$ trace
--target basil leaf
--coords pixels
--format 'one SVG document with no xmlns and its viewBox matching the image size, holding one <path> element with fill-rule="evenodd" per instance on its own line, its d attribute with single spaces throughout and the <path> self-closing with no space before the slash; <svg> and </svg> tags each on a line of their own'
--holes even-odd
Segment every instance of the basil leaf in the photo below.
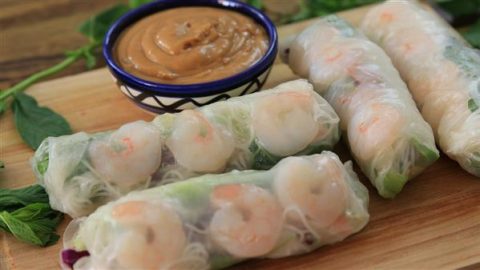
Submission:
<svg viewBox="0 0 480 270">
<path fill-rule="evenodd" d="M 123 4 L 112 6 L 112 7 L 92 17 L 86 21 L 80 26 L 79 31 L 86 36 L 93 42 L 99 42 L 103 40 L 106 33 L 111 25 L 119 18 L 130 9 L 128 6 Z"/>
<path fill-rule="evenodd" d="M 29 243 L 41 246 L 47 246 L 55 243 L 60 238 L 54 231 L 64 216 L 60 213 L 51 209 L 48 203 L 33 203 L 19 209 L 10 213 L 11 212 L 4 211 L 0 213 L 0 227 L 6 231 L 12 233 L 16 238 Z"/>
<path fill-rule="evenodd" d="M 0 211 L 13 211 L 18 208 L 26 206 L 33 203 L 48 203 L 49 201 L 48 195 L 42 186 L 38 185 L 33 185 L 24 188 L 16 189 L 0 189 Z"/>
<path fill-rule="evenodd" d="M 12 109 L 14 113 L 14 118 L 16 127 L 22 138 L 31 148 L 36 149 L 44 139 L 50 136 L 59 136 L 73 133 L 67 121 L 61 116 L 50 109 L 45 107 L 40 107 L 34 97 L 21 93 L 16 94 L 12 105 Z"/>
<path fill-rule="evenodd" d="M 135 8 L 148 3 L 152 2 L 154 0 L 129 0 L 129 2 L 128 3 L 130 8 Z"/>
</svg>

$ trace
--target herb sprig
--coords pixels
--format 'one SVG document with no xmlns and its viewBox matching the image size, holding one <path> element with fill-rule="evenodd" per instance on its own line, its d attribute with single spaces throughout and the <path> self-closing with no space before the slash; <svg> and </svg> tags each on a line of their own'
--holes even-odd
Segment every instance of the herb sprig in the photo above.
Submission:
<svg viewBox="0 0 480 270">
<path fill-rule="evenodd" d="M 48 201 L 48 196 L 43 188 L 38 185 L 33 185 L 25 188 L 17 189 L 0 189 L 0 229 L 12 234 L 17 238 L 25 242 L 41 246 L 47 246 L 55 243 L 60 238 L 55 232 L 56 228 L 62 220 L 63 214 L 52 209 L 51 208 Z"/>
<path fill-rule="evenodd" d="M 64 70 L 79 59 L 85 59 L 87 68 L 90 69 L 96 66 L 96 54 L 110 25 L 128 10 L 150 1 L 144 0 L 131 0 L 128 6 L 123 4 L 116 5 L 89 19 L 80 26 L 79 31 L 89 38 L 89 43 L 75 50 L 65 52 L 65 60 L 51 67 L 34 74 L 17 84 L 0 92 L 0 115 L 7 110 L 7 105 L 11 104 L 16 128 L 25 143 L 33 149 L 37 148 L 44 139 L 49 136 L 58 136 L 72 133 L 70 125 L 61 115 L 48 108 L 39 106 L 34 97 L 22 92 L 31 85 L 44 78 Z M 46 246 L 56 243 L 60 237 L 55 233 L 56 228 L 63 219 L 63 214 L 52 209 L 49 204 L 48 194 L 39 184 L 19 189 L 0 189 L 0 229 L 12 234 L 18 239 L 31 244 L 41 246 Z M 4 163 L 0 160 L 0 172 L 4 167 Z"/>
<path fill-rule="evenodd" d="M 0 92 L 0 115 L 6 111 L 8 105 L 11 104 L 17 130 L 22 138 L 32 149 L 36 149 L 42 140 L 49 136 L 56 136 L 70 134 L 72 131 L 68 123 L 61 115 L 50 109 L 44 107 L 40 107 L 34 97 L 21 93 L 28 88 L 28 87 L 42 79 L 64 70 L 77 61 L 84 58 L 87 70 L 94 68 L 96 64 L 96 56 L 98 53 L 105 35 L 110 25 L 114 22 L 121 16 L 132 8 L 134 8 L 152 0 L 130 0 L 128 5 L 122 4 L 115 5 L 90 18 L 79 27 L 79 31 L 87 37 L 89 41 L 87 44 L 77 49 L 65 52 L 65 59 L 59 63 L 51 67 L 33 74 L 15 85 Z"/>
</svg>

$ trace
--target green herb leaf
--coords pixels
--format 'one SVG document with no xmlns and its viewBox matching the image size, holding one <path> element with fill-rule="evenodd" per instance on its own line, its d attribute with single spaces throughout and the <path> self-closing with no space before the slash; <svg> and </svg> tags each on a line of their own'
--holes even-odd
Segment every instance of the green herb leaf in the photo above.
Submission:
<svg viewBox="0 0 480 270">
<path fill-rule="evenodd" d="M 48 203 L 49 201 L 48 195 L 42 186 L 38 185 L 33 185 L 24 188 L 16 189 L 0 189 L 0 211 L 14 211 L 14 210 L 28 205 L 34 203 Z"/>
<path fill-rule="evenodd" d="M 148 3 L 152 2 L 154 0 L 129 0 L 129 2 L 128 3 L 130 8 L 135 8 Z"/>
<path fill-rule="evenodd" d="M 431 148 L 426 145 L 427 144 L 422 144 L 418 139 L 414 138 L 411 141 L 411 143 L 415 149 L 419 156 L 419 160 L 417 162 L 422 166 L 427 166 L 431 164 L 439 158 L 439 154 L 437 150 L 435 148 Z"/>
<path fill-rule="evenodd" d="M 283 158 L 277 156 L 270 153 L 266 150 L 254 140 L 250 146 L 249 147 L 250 152 L 252 153 L 253 157 L 252 169 L 260 169 L 264 170 L 270 168 Z"/>
<path fill-rule="evenodd" d="M 464 37 L 473 47 L 480 48 L 480 20 L 479 20 L 465 32 L 463 34 Z"/>
<path fill-rule="evenodd" d="M 476 12 L 480 10 L 480 1 L 478 0 L 462 0 L 460 5 L 458 0 L 436 0 L 437 4 L 443 9 L 449 13 L 454 17 L 459 17 L 469 15 Z"/>
<path fill-rule="evenodd" d="M 0 116 L 6 111 L 7 105 L 6 100 L 2 100 L 1 102 L 0 100 Z"/>
<path fill-rule="evenodd" d="M 92 54 L 91 50 L 86 50 L 83 55 L 84 55 L 86 63 L 87 70 L 88 69 L 93 69 L 95 67 L 96 63 L 96 57 Z"/>
<path fill-rule="evenodd" d="M 21 240 L 35 245 L 46 246 L 53 244 L 59 239 L 59 235 L 55 234 L 55 229 L 61 221 L 63 217 L 61 213 L 51 209 L 48 203 L 33 203 L 12 212 L 2 211 L 0 214 L 0 228 L 13 234 L 17 238 Z"/>
<path fill-rule="evenodd" d="M 282 18 L 281 23 L 290 23 L 304 20 L 309 18 L 331 14 L 340 11 L 378 2 L 381 0 L 347 0 L 343 1 L 333 0 L 303 0 L 300 4 L 300 9 L 298 13 L 287 16 Z"/>
<path fill-rule="evenodd" d="M 99 42 L 103 40 L 106 33 L 111 25 L 120 17 L 129 10 L 129 6 L 122 4 L 112 6 L 112 7 L 92 17 L 82 24 L 79 29 L 80 32 L 90 38 L 91 42 Z"/>
<path fill-rule="evenodd" d="M 247 0 L 246 3 L 258 9 L 262 9 L 263 5 L 261 0 Z"/>
<path fill-rule="evenodd" d="M 475 100 L 471 99 L 469 99 L 468 102 L 468 107 L 471 112 L 474 112 L 479 109 L 479 107 L 476 103 Z"/>
<path fill-rule="evenodd" d="M 50 136 L 59 136 L 73 133 L 67 121 L 61 116 L 48 108 L 39 106 L 34 98 L 28 95 L 21 93 L 17 93 L 12 104 L 12 109 L 14 113 L 14 118 L 16 127 L 22 138 L 31 148 L 36 149 L 44 139 Z"/>
<path fill-rule="evenodd" d="M 42 160 L 38 161 L 37 165 L 37 169 L 39 173 L 43 176 L 44 175 L 48 168 L 49 162 L 49 157 L 47 154 Z"/>
<path fill-rule="evenodd" d="M 383 190 L 379 190 L 380 195 L 384 197 L 385 198 L 393 198 L 401 191 L 408 180 L 408 177 L 404 175 L 394 171 L 390 171 L 385 175 L 384 182 L 384 188 Z"/>
</svg>

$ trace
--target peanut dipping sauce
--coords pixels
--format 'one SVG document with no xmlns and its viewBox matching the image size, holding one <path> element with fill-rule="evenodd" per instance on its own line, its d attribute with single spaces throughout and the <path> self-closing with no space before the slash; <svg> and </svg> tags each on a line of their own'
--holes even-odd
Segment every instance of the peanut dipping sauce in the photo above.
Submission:
<svg viewBox="0 0 480 270">
<path fill-rule="evenodd" d="M 252 19 L 240 13 L 224 9 L 205 7 L 181 7 L 159 12 L 144 18 L 135 23 L 124 31 L 117 40 L 113 51 L 116 62 L 126 71 L 140 78 L 155 82 L 170 84 L 187 84 L 207 82 L 229 77 L 245 70 L 259 60 L 266 52 L 269 44 L 269 40 L 264 28 Z"/>
</svg>

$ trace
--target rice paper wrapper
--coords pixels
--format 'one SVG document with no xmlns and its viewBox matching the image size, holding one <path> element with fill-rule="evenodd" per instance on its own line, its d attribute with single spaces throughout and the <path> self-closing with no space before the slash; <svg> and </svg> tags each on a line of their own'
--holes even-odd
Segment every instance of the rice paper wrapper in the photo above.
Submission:
<svg viewBox="0 0 480 270">
<path fill-rule="evenodd" d="M 308 78 L 315 88 L 335 109 L 341 120 L 340 125 L 353 155 L 362 170 L 383 197 L 392 198 L 400 192 L 405 184 L 435 161 L 439 155 L 431 128 L 424 120 L 418 110 L 405 84 L 388 57 L 381 48 L 369 40 L 346 22 L 335 16 L 328 16 L 303 31 L 288 46 L 288 53 L 285 57 L 293 71 L 303 77 Z"/>
<path fill-rule="evenodd" d="M 458 33 L 432 11 L 428 11 L 416 1 L 387 1 L 369 11 L 362 23 L 362 30 L 386 51 L 408 85 L 423 116 L 433 129 L 441 149 L 451 158 L 455 160 L 467 171 L 480 177 L 480 52 L 472 48 L 462 39 Z"/>
<path fill-rule="evenodd" d="M 351 168 L 351 161 L 343 165 L 334 153 L 325 151 L 321 154 L 285 158 L 268 171 L 234 171 L 224 174 L 206 175 L 175 183 L 132 193 L 101 207 L 88 217 L 74 220 L 68 227 L 64 236 L 64 250 L 76 256 L 65 256 L 65 263 L 73 264 L 74 269 L 219 269 L 252 258 L 277 258 L 306 253 L 324 245 L 335 243 L 362 229 L 368 221 L 368 193 Z"/>
<path fill-rule="evenodd" d="M 83 132 L 67 136 L 47 138 L 35 153 L 31 163 L 38 182 L 46 188 L 53 208 L 75 217 L 87 215 L 101 205 L 134 190 L 140 190 L 150 187 L 182 180 L 205 173 L 220 173 L 234 169 L 269 169 L 285 156 L 312 154 L 331 148 L 340 140 L 339 119 L 331 106 L 313 90 L 313 86 L 303 79 L 280 84 L 273 89 L 216 103 L 193 110 L 187 110 L 179 113 L 159 115 L 152 122 L 138 121 L 124 125 L 117 130 L 93 134 Z"/>
</svg>

